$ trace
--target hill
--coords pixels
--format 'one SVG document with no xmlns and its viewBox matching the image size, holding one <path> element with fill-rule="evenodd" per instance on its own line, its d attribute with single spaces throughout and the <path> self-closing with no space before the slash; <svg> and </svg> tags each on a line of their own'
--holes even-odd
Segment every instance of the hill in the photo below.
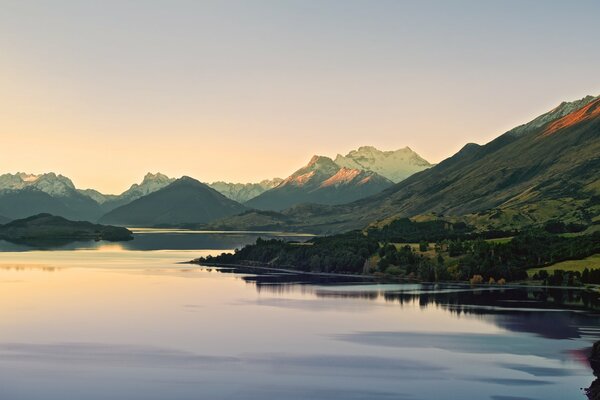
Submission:
<svg viewBox="0 0 600 400">
<path fill-rule="evenodd" d="M 196 180 L 188 177 L 182 177 L 165 187 L 115 209 L 101 217 L 100 222 L 120 225 L 135 226 L 180 225 L 185 224 L 206 223 L 219 218 L 241 213 L 247 210 L 243 205 L 227 198 L 215 190 Z"/>
<path fill-rule="evenodd" d="M 62 240 L 66 239 L 73 240 L 100 240 L 119 241 L 132 239 L 132 233 L 126 228 L 94 224 L 83 221 L 71 221 L 59 216 L 54 216 L 50 214 L 43 213 L 22 219 L 15 220 L 4 225 L 0 225 L 0 239 L 11 241 L 40 240 Z"/>
</svg>

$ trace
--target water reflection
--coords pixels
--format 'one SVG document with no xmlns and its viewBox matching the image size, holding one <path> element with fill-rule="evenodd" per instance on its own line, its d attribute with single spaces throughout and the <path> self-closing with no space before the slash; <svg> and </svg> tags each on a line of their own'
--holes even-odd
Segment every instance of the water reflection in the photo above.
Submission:
<svg viewBox="0 0 600 400">
<path fill-rule="evenodd" d="M 600 300 L 598 294 L 584 290 L 566 290 L 538 287 L 474 288 L 458 284 L 377 284 L 368 279 L 353 277 L 337 277 L 306 274 L 283 273 L 248 267 L 216 268 L 218 272 L 228 274 L 251 274 L 242 276 L 243 280 L 254 285 L 259 293 L 266 292 L 280 295 L 296 291 L 325 299 L 357 299 L 373 301 L 380 300 L 402 306 L 418 306 L 424 309 L 435 307 L 457 316 L 470 315 L 489 322 L 507 331 L 533 334 L 545 339 L 568 340 L 600 336 Z M 495 338 L 489 335 L 473 336 L 462 334 L 457 339 L 446 334 L 438 336 L 429 336 L 430 342 L 441 348 L 464 352 L 474 349 L 478 352 L 489 352 L 494 353 L 508 350 L 507 340 L 512 342 L 510 352 L 548 357 L 547 344 L 533 346 L 534 342 L 539 345 L 539 341 L 526 342 L 520 347 L 502 334 Z M 385 344 L 404 347 L 413 347 L 424 340 L 423 332 L 416 334 L 379 332 L 341 335 L 337 339 L 381 346 Z M 295 299 L 260 299 L 255 304 L 296 309 L 313 308 L 314 302 Z M 573 351 L 578 349 L 565 347 L 564 351 Z"/>
<path fill-rule="evenodd" d="M 53 272 L 58 271 L 61 269 L 56 267 L 50 266 L 30 264 L 0 264 L 0 270 L 13 271 L 34 271 Z"/>
<path fill-rule="evenodd" d="M 256 242 L 256 238 L 279 238 L 298 241 L 308 240 L 313 235 L 295 233 L 275 232 L 256 232 L 250 231 L 246 232 L 238 231 L 227 232 L 223 231 L 194 231 L 140 228 L 134 230 L 134 240 L 122 242 L 95 241 L 91 240 L 82 241 L 64 240 L 34 240 L 14 242 L 0 240 L 0 252 L 10 252 L 40 250 L 79 250 L 86 249 L 103 250 L 107 249 L 136 250 L 186 250 L 199 249 L 228 250 L 242 247 L 247 244 Z"/>
</svg>

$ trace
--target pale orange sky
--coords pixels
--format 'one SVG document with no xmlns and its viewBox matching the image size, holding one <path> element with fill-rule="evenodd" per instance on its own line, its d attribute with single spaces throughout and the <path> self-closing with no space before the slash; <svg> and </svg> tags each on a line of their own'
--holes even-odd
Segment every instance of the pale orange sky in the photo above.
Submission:
<svg viewBox="0 0 600 400">
<path fill-rule="evenodd" d="M 244 182 L 289 175 L 316 154 L 334 156 L 365 144 L 388 150 L 409 146 L 433 163 L 452 155 L 467 142 L 485 142 L 565 101 L 600 93 L 600 83 L 593 80 L 600 57 L 587 43 L 600 34 L 596 19 L 600 6 L 591 1 L 572 6 L 547 2 L 544 7 L 518 1 L 497 4 L 477 2 L 381 2 L 352 1 L 319 3 L 297 1 L 219 2 L 79 2 L 66 0 L 53 2 L 8 1 L 0 16 L 0 172 L 55 172 L 71 177 L 78 187 L 92 187 L 107 193 L 120 193 L 150 170 L 173 176 L 189 175 L 206 182 L 217 180 Z"/>
</svg>

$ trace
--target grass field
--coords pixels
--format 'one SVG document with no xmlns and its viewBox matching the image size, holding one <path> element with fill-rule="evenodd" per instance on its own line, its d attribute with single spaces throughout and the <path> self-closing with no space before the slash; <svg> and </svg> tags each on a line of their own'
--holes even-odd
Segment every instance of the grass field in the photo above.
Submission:
<svg viewBox="0 0 600 400">
<path fill-rule="evenodd" d="M 581 260 L 572 260 L 560 262 L 549 266 L 544 268 L 536 268 L 528 270 L 529 276 L 532 276 L 537 272 L 541 270 L 545 270 L 552 274 L 554 270 L 575 271 L 582 271 L 586 268 L 591 269 L 600 269 L 600 254 L 597 254 Z"/>
</svg>

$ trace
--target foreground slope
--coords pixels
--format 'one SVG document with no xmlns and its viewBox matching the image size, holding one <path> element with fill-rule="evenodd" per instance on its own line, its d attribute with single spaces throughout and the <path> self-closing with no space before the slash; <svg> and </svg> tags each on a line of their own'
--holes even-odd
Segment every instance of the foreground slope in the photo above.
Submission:
<svg viewBox="0 0 600 400">
<path fill-rule="evenodd" d="M 328 157 L 314 156 L 307 165 L 294 173 L 273 189 L 267 191 L 245 203 L 249 207 L 265 210 L 281 210 L 301 203 L 340 204 L 350 202 L 379 192 L 393 185 L 391 181 L 373 172 L 341 167 Z"/>
<path fill-rule="evenodd" d="M 175 225 L 201 223 L 205 223 L 217 219 L 240 213 L 246 210 L 244 206 L 227 198 L 215 190 L 196 180 L 188 177 L 182 177 L 167 186 L 113 210 L 102 217 L 99 222 L 122 225 L 135 226 Z"/>
<path fill-rule="evenodd" d="M 485 145 L 468 144 L 458 153 L 432 168 L 418 173 L 380 193 L 347 205 L 328 207 L 312 205 L 300 206 L 285 211 L 286 216 L 307 227 L 313 227 L 318 231 L 337 231 L 364 227 L 375 221 L 388 220 L 393 218 L 435 213 L 439 215 L 460 216 L 477 225 L 511 227 L 522 226 L 556 218 L 589 224 L 600 222 L 600 98 L 591 96 L 573 103 L 565 103 L 535 120 L 503 135 Z"/>
</svg>

